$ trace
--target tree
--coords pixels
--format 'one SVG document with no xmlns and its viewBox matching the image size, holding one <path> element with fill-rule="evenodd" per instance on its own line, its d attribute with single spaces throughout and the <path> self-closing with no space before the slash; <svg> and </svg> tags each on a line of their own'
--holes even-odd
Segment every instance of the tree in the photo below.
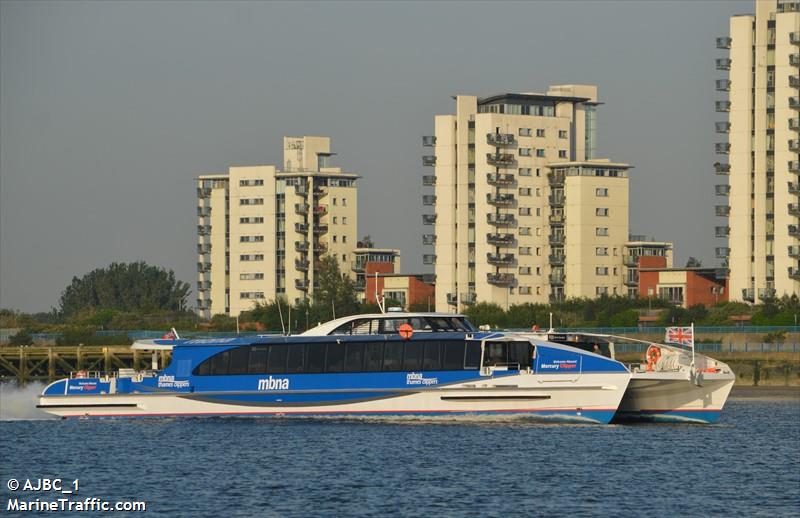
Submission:
<svg viewBox="0 0 800 518">
<path fill-rule="evenodd" d="M 109 267 L 96 269 L 80 278 L 74 277 L 71 283 L 62 293 L 60 300 L 60 311 L 63 316 L 70 317 L 86 310 L 103 309 L 113 309 L 125 311 L 180 311 L 185 309 L 189 288 L 188 284 L 176 279 L 173 271 L 149 265 L 141 261 L 132 263 L 112 263 Z"/>
<path fill-rule="evenodd" d="M 322 258 L 320 267 L 317 272 L 318 284 L 313 293 L 315 305 L 321 306 L 322 315 L 333 317 L 335 312 L 335 316 L 339 317 L 358 313 L 359 305 L 357 300 L 355 282 L 348 276 L 341 273 L 336 259 L 330 255 Z"/>
<path fill-rule="evenodd" d="M 25 329 L 22 329 L 14 335 L 9 338 L 9 346 L 32 345 L 33 340 L 29 332 Z"/>
<path fill-rule="evenodd" d="M 686 264 L 686 268 L 698 268 L 702 266 L 702 262 L 694 257 L 689 257 Z"/>
</svg>

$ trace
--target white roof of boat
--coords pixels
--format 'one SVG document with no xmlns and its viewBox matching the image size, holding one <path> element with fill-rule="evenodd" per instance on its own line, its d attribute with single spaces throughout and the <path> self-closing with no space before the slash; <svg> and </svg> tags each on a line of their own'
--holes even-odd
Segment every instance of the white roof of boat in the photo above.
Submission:
<svg viewBox="0 0 800 518">
<path fill-rule="evenodd" d="M 174 345 L 174 341 L 165 339 L 161 340 L 152 339 L 146 340 L 137 340 L 131 345 L 131 349 L 142 350 L 172 350 Z M 158 342 L 165 342 L 163 343 L 156 343 Z"/>
<path fill-rule="evenodd" d="M 363 319 L 396 319 L 401 318 L 424 317 L 467 318 L 462 314 L 431 312 L 388 312 L 386 313 L 358 314 L 339 318 L 321 324 L 302 333 L 301 336 L 323 336 L 328 334 L 340 326 L 351 321 Z"/>
</svg>

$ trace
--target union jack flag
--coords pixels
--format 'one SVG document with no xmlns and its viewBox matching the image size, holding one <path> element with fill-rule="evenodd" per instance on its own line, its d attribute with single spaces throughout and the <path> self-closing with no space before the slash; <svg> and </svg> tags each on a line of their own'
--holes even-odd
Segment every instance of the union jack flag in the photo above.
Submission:
<svg viewBox="0 0 800 518">
<path fill-rule="evenodd" d="M 693 346 L 694 342 L 693 333 L 693 327 L 667 327 L 666 330 L 665 343 L 675 343 L 688 346 Z"/>
<path fill-rule="evenodd" d="M 176 337 L 174 332 L 172 331 L 170 331 L 162 336 L 161 339 L 172 340 L 174 340 Z"/>
</svg>

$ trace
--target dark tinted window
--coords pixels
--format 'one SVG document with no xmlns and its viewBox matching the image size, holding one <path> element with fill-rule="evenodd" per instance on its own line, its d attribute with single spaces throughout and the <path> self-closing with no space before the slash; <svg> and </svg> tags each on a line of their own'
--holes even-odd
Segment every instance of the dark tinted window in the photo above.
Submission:
<svg viewBox="0 0 800 518">
<path fill-rule="evenodd" d="M 527 342 L 513 342 L 509 344 L 508 357 L 509 364 L 515 367 L 518 365 L 521 368 L 526 368 L 530 366 L 530 344 Z"/>
<path fill-rule="evenodd" d="M 488 366 L 501 365 L 506 365 L 508 360 L 507 357 L 507 342 L 486 342 L 484 349 L 484 365 Z"/>
<path fill-rule="evenodd" d="M 285 373 L 288 353 L 288 347 L 281 345 L 270 346 L 270 350 L 267 369 L 268 373 Z"/>
<path fill-rule="evenodd" d="M 326 345 L 324 344 L 314 343 L 316 344 L 310 344 L 306 346 L 306 373 L 319 373 L 323 372 L 325 364 L 325 353 Z"/>
<path fill-rule="evenodd" d="M 444 343 L 444 361 L 443 370 L 463 370 L 464 366 L 464 361 L 465 347 L 463 341 L 450 341 Z"/>
<path fill-rule="evenodd" d="M 464 369 L 478 369 L 480 366 L 481 351 L 480 347 L 480 343 L 476 341 L 467 342 L 465 359 L 464 362 Z"/>
<path fill-rule="evenodd" d="M 402 363 L 404 346 L 404 342 L 387 342 L 385 346 L 383 368 L 384 371 L 398 371 L 402 370 Z"/>
<path fill-rule="evenodd" d="M 425 344 L 424 358 L 423 363 L 423 370 L 441 370 L 442 366 L 441 351 L 442 347 L 442 343 L 434 341 L 427 341 Z M 463 343 L 461 349 L 463 355 Z"/>
<path fill-rule="evenodd" d="M 327 345 L 327 349 L 326 372 L 343 372 L 345 350 L 345 343 L 332 343 Z"/>
<path fill-rule="evenodd" d="M 364 367 L 364 355 L 366 344 L 362 343 L 348 343 L 346 349 L 346 353 L 344 369 L 345 372 L 356 372 L 363 371 Z"/>
<path fill-rule="evenodd" d="M 250 352 L 249 367 L 248 372 L 251 374 L 257 374 L 266 373 L 267 359 L 269 348 L 268 346 L 253 346 Z"/>
<path fill-rule="evenodd" d="M 230 355 L 229 351 L 225 351 L 224 353 L 218 354 L 212 358 L 210 368 L 209 374 L 214 375 L 223 375 L 227 374 L 228 370 L 229 357 Z"/>
<path fill-rule="evenodd" d="M 300 373 L 304 372 L 304 350 L 305 346 L 302 344 L 293 344 L 288 346 L 288 350 L 287 373 Z"/>
<path fill-rule="evenodd" d="M 230 359 L 229 374 L 247 374 L 248 370 L 248 363 L 250 347 L 240 347 L 230 351 Z"/>
<path fill-rule="evenodd" d="M 424 342 L 420 341 L 414 342 L 406 342 L 404 365 L 403 370 L 409 371 L 422 369 L 424 346 Z"/>
<path fill-rule="evenodd" d="M 195 369 L 194 374 L 197 375 L 208 375 L 210 370 L 210 360 L 205 360 Z"/>
<path fill-rule="evenodd" d="M 384 353 L 384 342 L 375 342 L 373 343 L 368 343 L 366 350 L 366 358 L 364 370 L 373 372 L 382 370 L 382 365 Z"/>
</svg>

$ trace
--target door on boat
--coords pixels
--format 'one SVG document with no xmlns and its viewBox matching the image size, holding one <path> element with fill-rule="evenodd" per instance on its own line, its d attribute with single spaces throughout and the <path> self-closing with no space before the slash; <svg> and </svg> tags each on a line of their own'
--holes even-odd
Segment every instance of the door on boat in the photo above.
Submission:
<svg viewBox="0 0 800 518">
<path fill-rule="evenodd" d="M 485 340 L 483 346 L 483 359 L 482 364 L 484 372 L 489 373 L 497 371 L 512 371 L 529 370 L 532 366 L 532 360 L 534 351 L 531 343 L 527 341 L 497 340 Z"/>
</svg>

